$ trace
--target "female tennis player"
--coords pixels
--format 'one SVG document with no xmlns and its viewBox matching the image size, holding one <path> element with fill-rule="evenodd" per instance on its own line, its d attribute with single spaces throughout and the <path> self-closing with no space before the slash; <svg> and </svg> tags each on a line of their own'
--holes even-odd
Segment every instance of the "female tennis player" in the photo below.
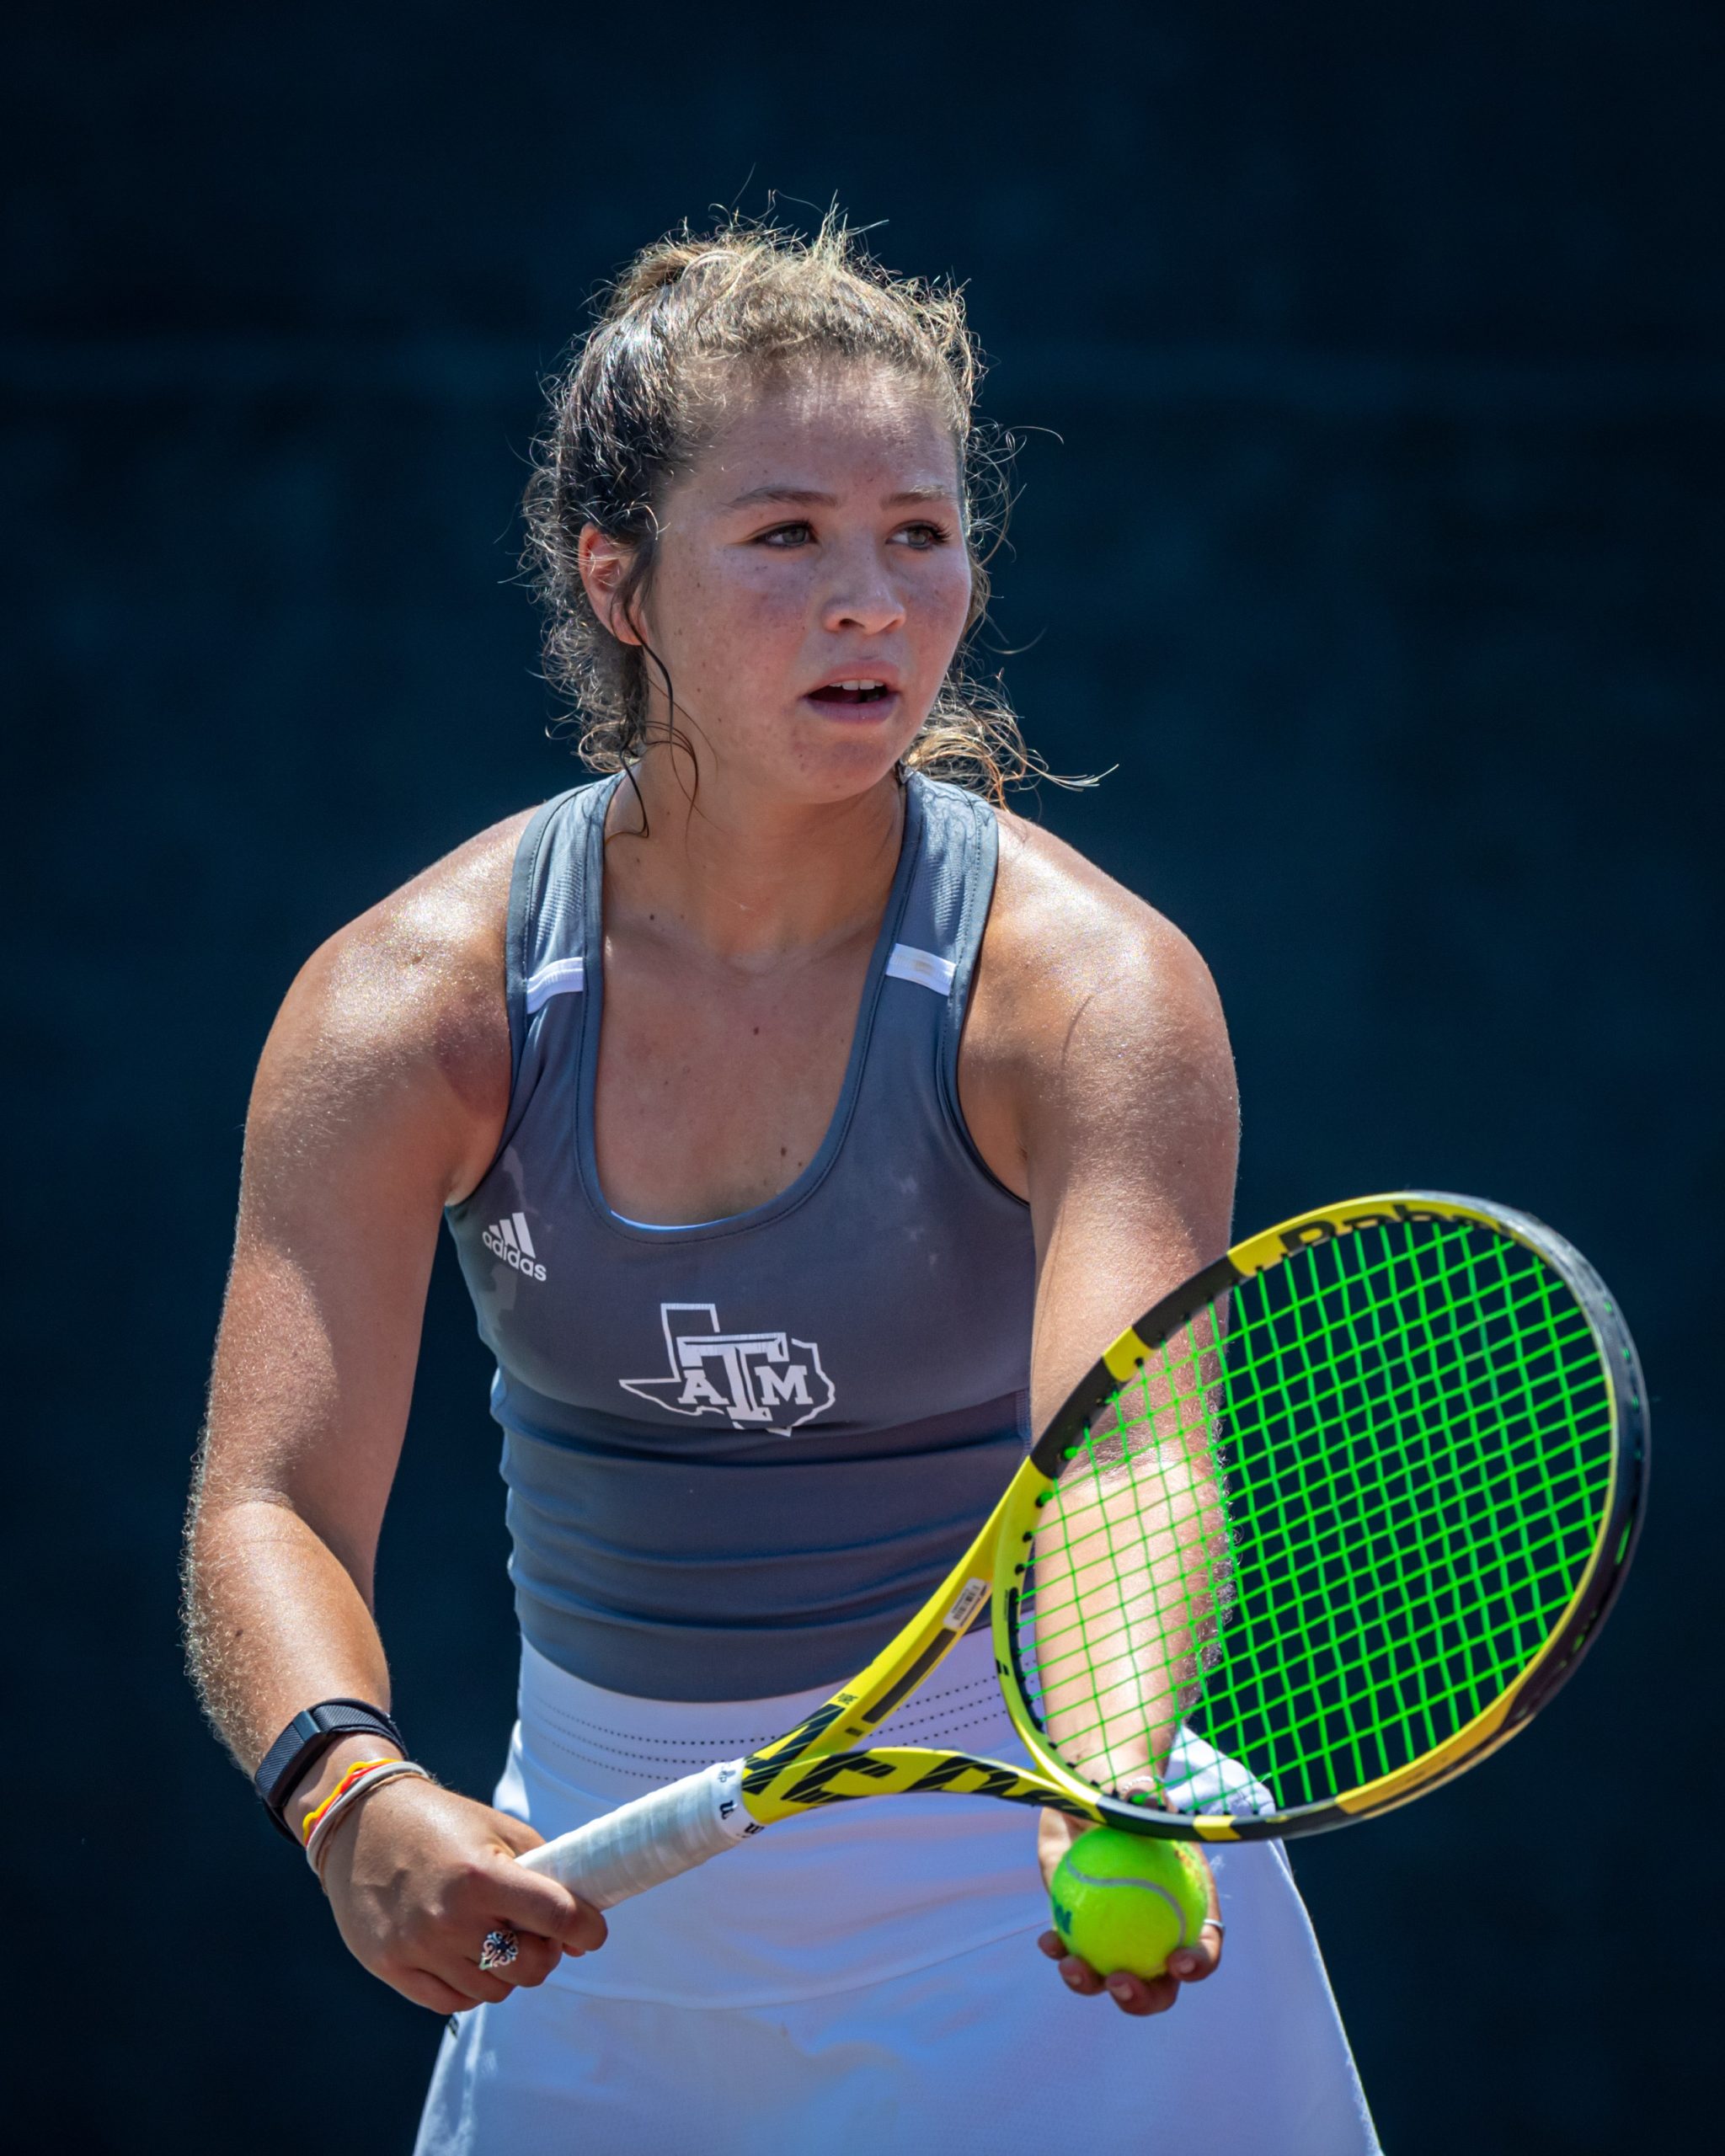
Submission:
<svg viewBox="0 0 1725 2156">
<path fill-rule="evenodd" d="M 756 2149 L 772 2129 L 857 2148 L 873 2128 L 911 2148 L 991 2147 L 1080 2120 L 1092 2146 L 1346 2156 L 1376 2145 L 1319 1955 L 1279 1846 L 1251 1844 L 1214 1857 L 1215 1917 L 1154 1983 L 1060 1958 L 1027 1818 L 1010 1806 L 923 1796 L 816 1814 L 603 1917 L 513 1858 L 626 1799 L 787 1729 L 882 1645 L 953 1561 L 1097 1344 L 1226 1245 L 1236 1152 L 1236 1095 L 1221 1012 L 1203 963 L 1169 923 L 1000 801 L 1025 760 L 1010 715 L 968 683 L 959 654 L 983 608 L 984 461 L 972 429 L 975 364 L 956 293 L 892 280 L 830 221 L 813 240 L 741 226 L 646 249 L 559 384 L 528 508 L 553 672 L 579 698 L 596 781 L 481 835 L 333 938 L 296 979 L 264 1050 L 248 1123 L 238 1230 L 189 1543 L 193 1663 L 215 1724 L 315 1869 L 350 1951 L 410 2000 L 451 2015 L 418 2142 L 430 2151 Z M 438 1220 L 447 1220 L 491 1350 L 523 1646 L 518 1726 L 493 1806 L 430 1780 L 393 1723 L 371 1590 L 374 1550 L 403 1437 Z M 879 1735 L 1019 1758 L 982 1637 L 967 1640 Z M 1044 1815 L 1044 1877 L 1074 1829 Z M 1173 775 L 1145 814 L 1185 814 Z"/>
</svg>

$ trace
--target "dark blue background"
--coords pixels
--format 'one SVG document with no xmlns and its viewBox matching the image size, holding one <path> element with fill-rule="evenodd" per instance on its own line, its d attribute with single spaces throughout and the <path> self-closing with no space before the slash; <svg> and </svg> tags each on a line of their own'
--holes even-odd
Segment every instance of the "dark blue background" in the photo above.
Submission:
<svg viewBox="0 0 1725 2156">
<path fill-rule="evenodd" d="M 13 2131 L 71 2150 L 405 2148 L 436 2028 L 346 1960 L 307 1878 L 201 1731 L 176 1662 L 174 1542 L 227 1252 L 249 1066 L 294 967 L 321 937 L 469 831 L 569 782 L 511 562 L 536 389 L 600 277 L 660 229 L 718 200 L 846 203 L 895 266 L 970 279 L 995 418 L 1032 430 L 996 631 L 1031 735 L 1057 769 L 1119 768 L 1094 795 L 1043 794 L 1038 813 L 1184 925 L 1212 962 L 1232 1014 L 1247 1107 L 1240 1224 L 1405 1181 L 1492 1193 L 1548 1217 L 1593 1255 L 1629 1310 L 1650 1373 L 1660 1458 L 1638 1575 L 1586 1670 L 1530 1737 L 1431 1803 L 1295 1852 L 1388 2145 L 1398 2155 L 1700 2146 L 1712 2132 L 1719 1860 L 1709 1820 L 1717 1353 L 1701 1283 L 1719 1185 L 1717 620 L 1725 407 L 1718 11 L 1681 0 L 1455 0 L 1441 8 L 1185 0 L 1135 10 L 636 11 L 623 19 L 497 0 L 480 7 L 61 9 L 15 34 L 0 136 L 9 145 L 0 363 L 15 950 L 11 1629 L 29 1687 L 7 1765 L 10 2023 L 35 2032 L 7 2091 Z M 381 1615 L 416 1749 L 454 1783 L 487 1788 L 511 1716 L 511 1629 L 484 1364 L 451 1265 L 439 1261 L 412 1433 L 382 1561 Z"/>
</svg>

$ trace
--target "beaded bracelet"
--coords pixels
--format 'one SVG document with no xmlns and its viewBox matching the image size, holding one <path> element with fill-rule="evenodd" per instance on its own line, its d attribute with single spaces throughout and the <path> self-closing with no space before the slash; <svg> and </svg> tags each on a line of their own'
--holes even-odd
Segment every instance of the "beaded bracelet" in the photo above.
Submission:
<svg viewBox="0 0 1725 2156">
<path fill-rule="evenodd" d="M 321 1860 L 335 1823 L 362 1798 L 387 1781 L 404 1778 L 432 1780 L 427 1769 L 413 1762 L 399 1758 L 360 1763 L 357 1773 L 350 1772 L 324 1806 L 318 1808 L 320 1814 L 308 1831 L 306 1845 L 307 1860 L 321 1881 Z"/>
</svg>

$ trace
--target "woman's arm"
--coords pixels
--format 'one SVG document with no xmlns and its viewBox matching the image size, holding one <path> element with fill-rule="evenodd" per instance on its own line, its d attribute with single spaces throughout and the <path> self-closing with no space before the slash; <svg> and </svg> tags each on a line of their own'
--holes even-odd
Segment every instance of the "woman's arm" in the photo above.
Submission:
<svg viewBox="0 0 1725 2156">
<path fill-rule="evenodd" d="M 1226 1248 L 1237 1155 L 1239 1117 L 1232 1060 L 1219 999 L 1204 963 L 1178 929 L 1056 840 L 1013 817 L 1004 819 L 999 879 L 960 1059 L 960 1094 L 971 1134 L 994 1174 L 1031 1203 L 1039 1273 L 1032 1369 L 1032 1425 L 1041 1428 L 1106 1343 L 1166 1291 Z"/>
<path fill-rule="evenodd" d="M 206 1711 L 248 1773 L 295 1713 L 323 1699 L 350 1695 L 387 1705 L 388 1670 L 371 1606 L 377 1541 L 405 1428 L 429 1276 L 442 1206 L 473 1187 L 490 1161 L 506 1109 L 510 1060 L 503 992 L 502 927 L 518 819 L 473 842 L 336 937 L 312 959 L 290 992 L 264 1049 L 248 1114 L 238 1231 L 188 1530 L 187 1607 L 190 1662 Z M 476 1968 L 484 1932 L 506 1919 L 523 1935 L 510 1981 L 541 1981 L 564 1948 L 581 1951 L 603 1939 L 602 1919 L 511 1860 L 539 1838 L 519 1822 L 421 1781 L 383 1784 L 333 1829 L 322 1874 L 345 1940 L 366 1965 L 419 2003 L 443 2012 L 505 1993 L 506 1981 Z M 350 1764 L 392 1749 L 374 1738 L 347 1738 L 326 1754 L 288 1803 L 294 1822 L 332 1789 Z"/>
<path fill-rule="evenodd" d="M 1226 1248 L 1237 1152 L 1238 1112 L 1232 1062 L 1219 999 L 1199 956 L 1172 926 L 1044 833 L 1004 819 L 1000 877 L 961 1062 L 961 1095 L 973 1136 L 996 1175 L 1030 1202 L 1039 1268 L 1031 1371 L 1033 1428 L 1043 1428 L 1101 1349 L 1162 1295 Z M 1220 1956 L 1219 1930 L 1154 1983 L 1123 1976 L 1107 1985 L 1119 2006 L 1135 2015 L 1162 2011 L 1178 1998 L 1178 1982 L 1208 1976 Z M 1044 1814 L 1040 1849 L 1045 1879 L 1081 1828 L 1053 1812 Z M 1076 1991 L 1099 1992 L 1105 1977 L 1067 1956 L 1052 1932 L 1042 1941 Z"/>
</svg>

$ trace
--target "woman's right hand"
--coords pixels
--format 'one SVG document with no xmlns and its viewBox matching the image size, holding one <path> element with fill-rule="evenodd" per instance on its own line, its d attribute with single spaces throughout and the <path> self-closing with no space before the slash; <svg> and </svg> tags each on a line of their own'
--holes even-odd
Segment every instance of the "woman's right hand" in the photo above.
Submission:
<svg viewBox="0 0 1725 2156">
<path fill-rule="evenodd" d="M 355 1806 L 355 1817 L 335 1823 L 322 1868 L 323 1882 L 344 1944 L 366 1969 L 416 2004 L 443 2015 L 502 1999 L 514 1987 L 541 1984 L 565 1953 L 582 1954 L 603 1945 L 607 1931 L 603 1916 L 554 1881 L 520 1866 L 515 1859 L 543 1838 L 520 1820 L 423 1780 L 405 1777 L 383 1784 Z M 506 1926 L 518 1935 L 517 1956 L 505 1967 L 483 1973 L 478 1965 L 486 1935 Z"/>
</svg>

